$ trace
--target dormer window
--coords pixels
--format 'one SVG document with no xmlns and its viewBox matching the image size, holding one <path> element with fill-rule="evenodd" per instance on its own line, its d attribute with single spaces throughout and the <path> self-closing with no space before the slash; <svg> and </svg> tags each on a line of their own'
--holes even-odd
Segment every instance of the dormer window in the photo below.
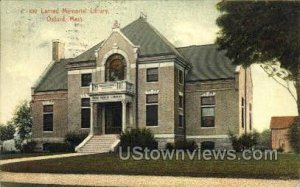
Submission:
<svg viewBox="0 0 300 187">
<path fill-rule="evenodd" d="M 126 67 L 126 63 L 125 59 L 122 55 L 118 54 L 114 54 L 110 56 L 106 62 L 105 69 L 105 77 L 106 81 L 117 81 L 124 80 L 125 78 Z"/>
</svg>

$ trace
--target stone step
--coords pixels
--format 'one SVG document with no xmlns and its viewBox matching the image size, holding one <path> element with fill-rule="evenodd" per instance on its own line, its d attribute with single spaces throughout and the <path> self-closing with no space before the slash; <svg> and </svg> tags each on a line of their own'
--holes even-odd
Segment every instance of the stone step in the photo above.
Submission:
<svg viewBox="0 0 300 187">
<path fill-rule="evenodd" d="M 111 151 L 111 147 L 115 144 L 116 141 L 118 141 L 119 137 L 118 135 L 95 135 L 84 145 L 78 151 L 78 152 L 95 153 L 103 153 Z"/>
</svg>

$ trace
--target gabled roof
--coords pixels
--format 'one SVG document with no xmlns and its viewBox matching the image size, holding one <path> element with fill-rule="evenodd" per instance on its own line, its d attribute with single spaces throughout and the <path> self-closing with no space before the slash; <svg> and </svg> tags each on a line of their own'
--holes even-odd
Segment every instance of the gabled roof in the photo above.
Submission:
<svg viewBox="0 0 300 187">
<path fill-rule="evenodd" d="M 139 18 L 121 29 L 121 32 L 135 45 L 140 47 L 140 56 L 142 57 L 153 56 L 168 55 L 172 54 L 186 61 L 186 60 L 168 40 L 158 31 L 152 26 L 143 18 Z M 95 51 L 101 47 L 102 41 L 88 50 L 78 56 L 71 61 L 72 62 L 92 61 L 95 60 Z"/>
<path fill-rule="evenodd" d="M 181 52 L 189 61 L 192 65 L 193 68 L 188 72 L 187 76 L 186 81 L 197 81 L 206 80 L 227 79 L 234 78 L 235 76 L 236 65 L 232 65 L 231 61 L 225 55 L 225 51 L 219 51 L 217 44 L 212 44 L 208 45 L 204 45 L 194 46 L 196 45 L 190 46 L 177 48 L 179 52 Z"/>
<path fill-rule="evenodd" d="M 270 128 L 273 129 L 282 129 L 289 128 L 297 118 L 297 116 L 275 116 L 277 117 L 272 117 L 271 120 Z"/>
<path fill-rule="evenodd" d="M 161 55 L 172 54 L 183 59 L 185 58 L 177 51 L 177 50 L 174 45 L 169 42 L 162 34 L 151 25 L 145 19 L 141 17 L 120 30 L 133 44 L 140 46 L 140 56 L 150 56 Z"/>
<path fill-rule="evenodd" d="M 37 86 L 34 90 L 36 92 L 51 91 L 66 90 L 68 89 L 67 80 L 67 71 L 65 67 L 64 66 L 72 59 L 62 59 L 58 62 L 54 62 L 52 65 L 41 79 Z"/>
<path fill-rule="evenodd" d="M 101 46 L 103 42 L 102 40 L 101 42 L 95 45 L 86 51 L 82 53 L 76 57 L 70 60 L 70 63 L 79 62 L 94 61 L 96 60 L 95 53 L 95 51 L 99 49 Z"/>
</svg>

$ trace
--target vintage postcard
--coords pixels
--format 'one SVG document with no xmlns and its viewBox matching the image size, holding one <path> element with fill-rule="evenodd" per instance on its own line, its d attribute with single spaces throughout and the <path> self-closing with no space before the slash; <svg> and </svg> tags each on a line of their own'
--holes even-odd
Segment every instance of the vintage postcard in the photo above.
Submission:
<svg viewBox="0 0 300 187">
<path fill-rule="evenodd" d="M 298 116 L 300 109 L 300 34 L 300 1 L 230 1 L 216 0 L 174 1 L 86 0 L 45 1 L 39 0 L 1 0 L 1 18 L 0 149 L 0 187 L 19 186 L 192 186 L 300 186 L 300 120 Z"/>
</svg>

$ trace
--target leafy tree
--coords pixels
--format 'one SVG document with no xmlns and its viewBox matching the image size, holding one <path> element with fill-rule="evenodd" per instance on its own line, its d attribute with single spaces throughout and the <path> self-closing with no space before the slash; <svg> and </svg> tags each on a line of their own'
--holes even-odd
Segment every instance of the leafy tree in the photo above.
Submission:
<svg viewBox="0 0 300 187">
<path fill-rule="evenodd" d="M 11 121 L 9 121 L 7 125 L 0 125 L 0 140 L 2 141 L 9 140 L 14 138 L 15 131 L 15 127 Z"/>
<path fill-rule="evenodd" d="M 299 119 L 294 122 L 289 130 L 289 141 L 291 145 L 291 146 L 295 152 L 300 153 L 300 121 Z"/>
<path fill-rule="evenodd" d="M 259 135 L 257 147 L 258 149 L 265 150 L 271 149 L 271 130 L 269 129 L 264 130 L 263 132 L 259 133 Z"/>
<path fill-rule="evenodd" d="M 253 64 L 257 63 L 274 65 L 279 64 L 279 68 L 286 70 L 281 72 L 274 68 L 273 75 L 280 76 L 285 80 L 292 80 L 295 86 L 297 93 L 297 99 L 298 111 L 300 114 L 300 55 L 300 1 L 222 1 L 217 4 L 218 9 L 222 14 L 217 20 L 217 24 L 221 29 L 217 38 L 216 42 L 219 46 L 219 50 L 226 50 L 226 56 L 233 61 L 233 64 L 247 67 Z"/>
<path fill-rule="evenodd" d="M 17 128 L 18 138 L 15 139 L 17 149 L 22 149 L 22 146 L 23 144 L 29 142 L 27 141 L 31 139 L 32 118 L 32 117 L 30 105 L 28 101 L 22 101 L 17 107 L 13 117 L 12 122 L 16 127 Z"/>
</svg>

